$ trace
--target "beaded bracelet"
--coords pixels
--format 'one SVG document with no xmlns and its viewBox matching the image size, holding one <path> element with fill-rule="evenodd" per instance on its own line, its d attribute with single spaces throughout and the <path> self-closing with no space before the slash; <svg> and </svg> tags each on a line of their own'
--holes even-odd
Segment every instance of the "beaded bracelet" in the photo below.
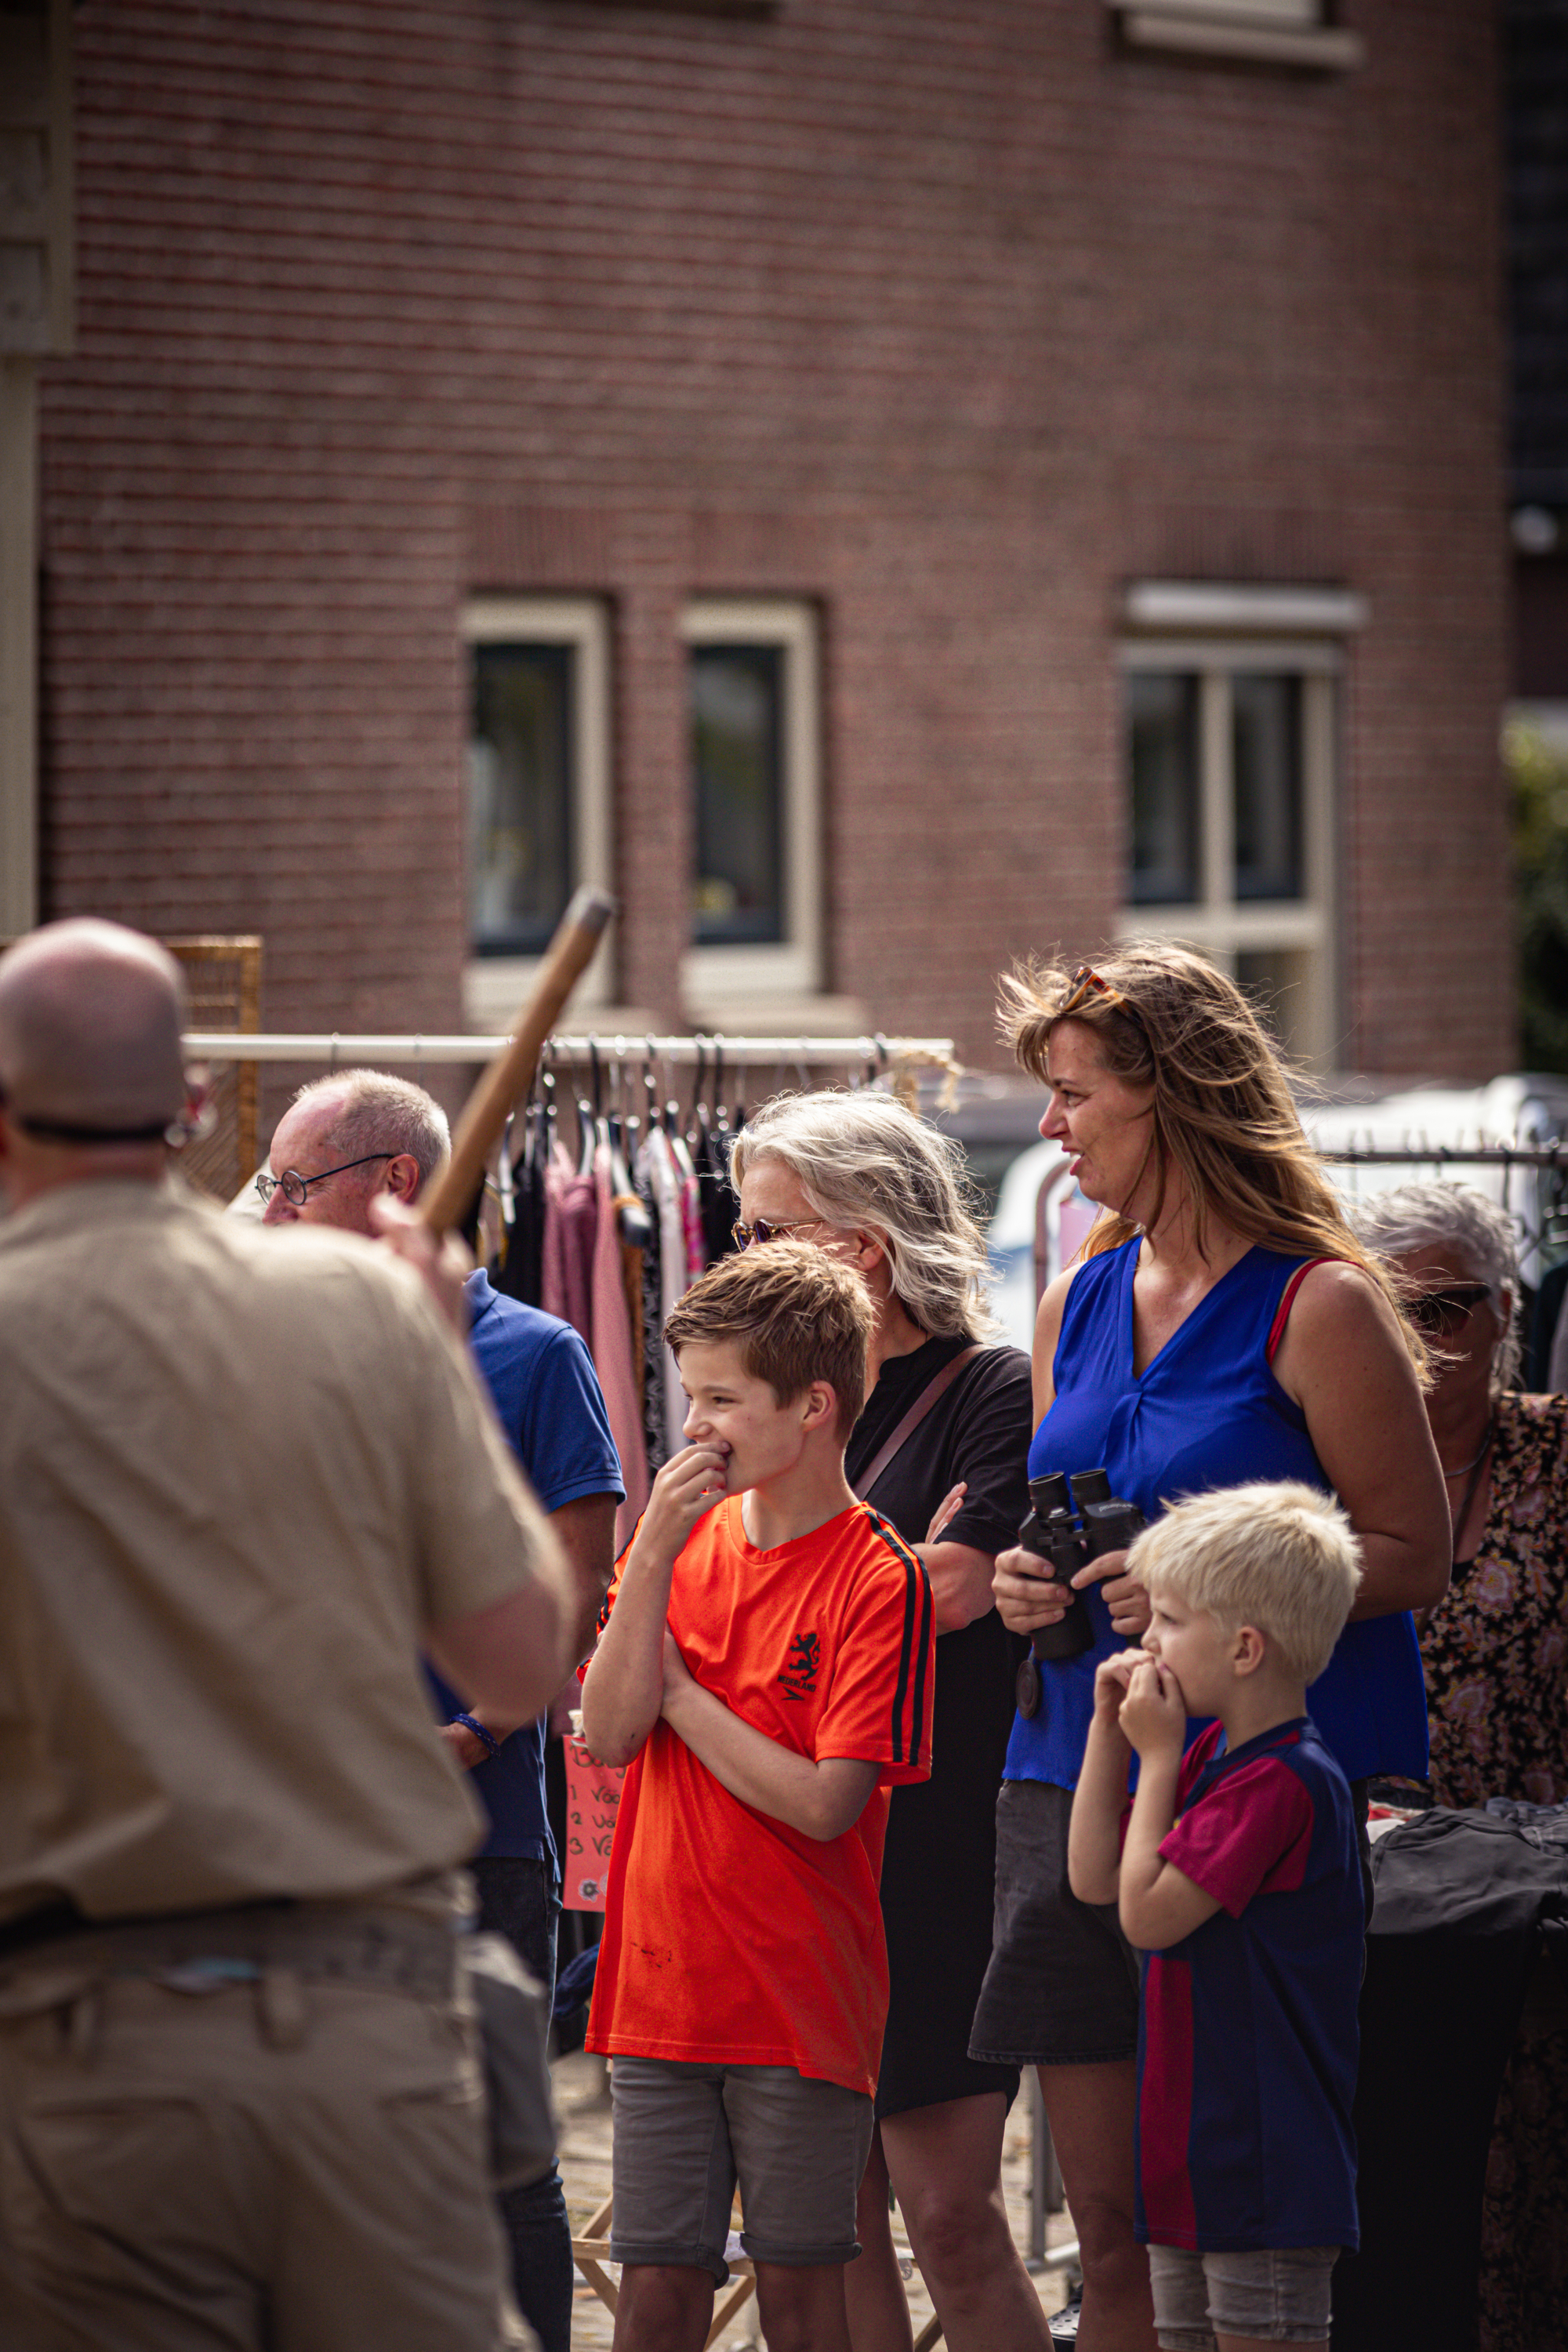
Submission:
<svg viewBox="0 0 1568 2352">
<path fill-rule="evenodd" d="M 459 1712 L 449 1720 L 467 1729 L 480 1740 L 492 1757 L 500 1756 L 501 1743 L 471 1714 Z"/>
</svg>

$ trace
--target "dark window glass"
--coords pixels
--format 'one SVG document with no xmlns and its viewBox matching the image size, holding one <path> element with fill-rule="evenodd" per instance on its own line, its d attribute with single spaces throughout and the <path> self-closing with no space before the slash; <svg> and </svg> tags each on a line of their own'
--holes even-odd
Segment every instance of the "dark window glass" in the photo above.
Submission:
<svg viewBox="0 0 1568 2352">
<path fill-rule="evenodd" d="M 1129 897 L 1133 905 L 1190 904 L 1201 898 L 1198 682 L 1194 674 L 1139 671 L 1128 673 L 1127 716 L 1131 780 L 1131 869 Z"/>
<path fill-rule="evenodd" d="M 782 796 L 784 651 L 775 646 L 702 645 L 689 649 L 696 853 L 692 938 L 700 945 L 776 942 L 784 938 Z"/>
<path fill-rule="evenodd" d="M 1235 896 L 1240 901 L 1301 898 L 1303 890 L 1300 679 L 1294 676 L 1237 673 L 1231 679 L 1235 825 Z"/>
<path fill-rule="evenodd" d="M 568 645 L 482 644 L 472 647 L 472 728 L 469 751 L 470 919 L 473 946 L 479 955 L 536 954 L 546 947 L 570 896 L 573 862 L 572 790 L 574 653 Z"/>
<path fill-rule="evenodd" d="M 1271 1034 L 1289 1055 L 1300 1053 L 1299 1034 L 1305 1019 L 1305 1000 L 1310 958 L 1302 950 L 1285 949 L 1239 950 L 1235 961 L 1235 976 L 1239 986 L 1256 1003 Z"/>
</svg>

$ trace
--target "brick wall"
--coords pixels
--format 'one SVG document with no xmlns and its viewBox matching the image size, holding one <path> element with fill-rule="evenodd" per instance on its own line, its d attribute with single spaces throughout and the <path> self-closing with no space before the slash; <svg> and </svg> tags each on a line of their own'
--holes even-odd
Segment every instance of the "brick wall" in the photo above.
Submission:
<svg viewBox="0 0 1568 2352">
<path fill-rule="evenodd" d="M 459 1019 L 463 685 L 457 615 L 473 590 L 597 592 L 614 600 L 620 994 L 675 1021 L 688 861 L 678 609 L 704 591 L 812 595 L 824 615 L 830 985 L 862 998 L 875 1024 L 954 1032 L 972 1060 L 990 1055 L 991 975 L 1014 950 L 1101 937 L 1121 893 L 1121 800 L 1113 645 L 1119 587 L 1137 575 L 1343 582 L 1371 602 L 1344 694 L 1345 1055 L 1363 1067 L 1484 1076 L 1514 1058 L 1505 842 L 1495 747 L 1506 648 L 1494 22 L 1482 0 L 1352 0 L 1366 68 L 1326 78 L 1119 56 L 1098 0 L 793 0 L 749 17 L 554 0 L 84 0 L 77 11 L 79 341 L 44 390 L 44 854 L 47 910 L 100 909 L 163 930 L 259 929 L 267 938 L 267 1025 L 444 1027 Z"/>
</svg>

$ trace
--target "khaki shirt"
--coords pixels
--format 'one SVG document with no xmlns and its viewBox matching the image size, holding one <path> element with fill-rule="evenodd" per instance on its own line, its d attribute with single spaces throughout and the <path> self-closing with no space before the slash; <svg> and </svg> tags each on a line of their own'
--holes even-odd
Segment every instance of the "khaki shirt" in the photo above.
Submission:
<svg viewBox="0 0 1568 2352">
<path fill-rule="evenodd" d="M 499 1602 L 529 1580 L 546 1536 L 464 1355 L 409 1270 L 363 1241 L 304 1226 L 273 1230 L 205 1212 L 177 1189 L 113 1180 L 60 1186 L 0 1223 L 0 1922 L 67 1897 L 95 1920 L 225 1905 L 268 1896 L 359 1897 L 453 1865 L 477 1843 L 479 1811 L 436 1728 L 417 1656 L 421 1629 Z"/>
</svg>

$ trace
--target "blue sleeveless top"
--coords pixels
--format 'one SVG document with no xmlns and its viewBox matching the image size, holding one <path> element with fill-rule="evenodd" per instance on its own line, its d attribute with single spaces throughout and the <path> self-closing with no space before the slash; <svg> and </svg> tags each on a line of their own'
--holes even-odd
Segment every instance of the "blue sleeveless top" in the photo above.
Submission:
<svg viewBox="0 0 1568 2352">
<path fill-rule="evenodd" d="M 1114 1494 L 1136 1503 L 1150 1520 L 1184 1496 L 1257 1480 L 1295 1480 L 1328 1488 L 1301 1412 L 1275 1380 L 1266 1354 L 1268 1335 L 1289 1277 L 1305 1260 L 1253 1247 L 1207 1293 L 1138 1378 L 1133 1370 L 1133 1285 L 1141 1243 L 1137 1239 L 1085 1261 L 1068 1287 L 1054 1367 L 1055 1400 L 1030 1444 L 1029 1475 L 1105 1467 Z M 1426 1692 L 1412 1616 L 1404 1612 L 1348 1625 L 1325 1672 L 1308 1690 L 1308 1711 L 1348 1780 L 1382 1772 L 1421 1778 L 1428 1769 Z M 1041 1663 L 1042 1698 L 1035 1718 L 1016 1718 L 1005 1776 L 1074 1788 L 1088 1738 L 1096 1664 L 1127 1645 L 1113 1631 L 1099 1585 L 1086 1593 L 1097 1636 L 1094 1647 L 1074 1660 Z"/>
</svg>

